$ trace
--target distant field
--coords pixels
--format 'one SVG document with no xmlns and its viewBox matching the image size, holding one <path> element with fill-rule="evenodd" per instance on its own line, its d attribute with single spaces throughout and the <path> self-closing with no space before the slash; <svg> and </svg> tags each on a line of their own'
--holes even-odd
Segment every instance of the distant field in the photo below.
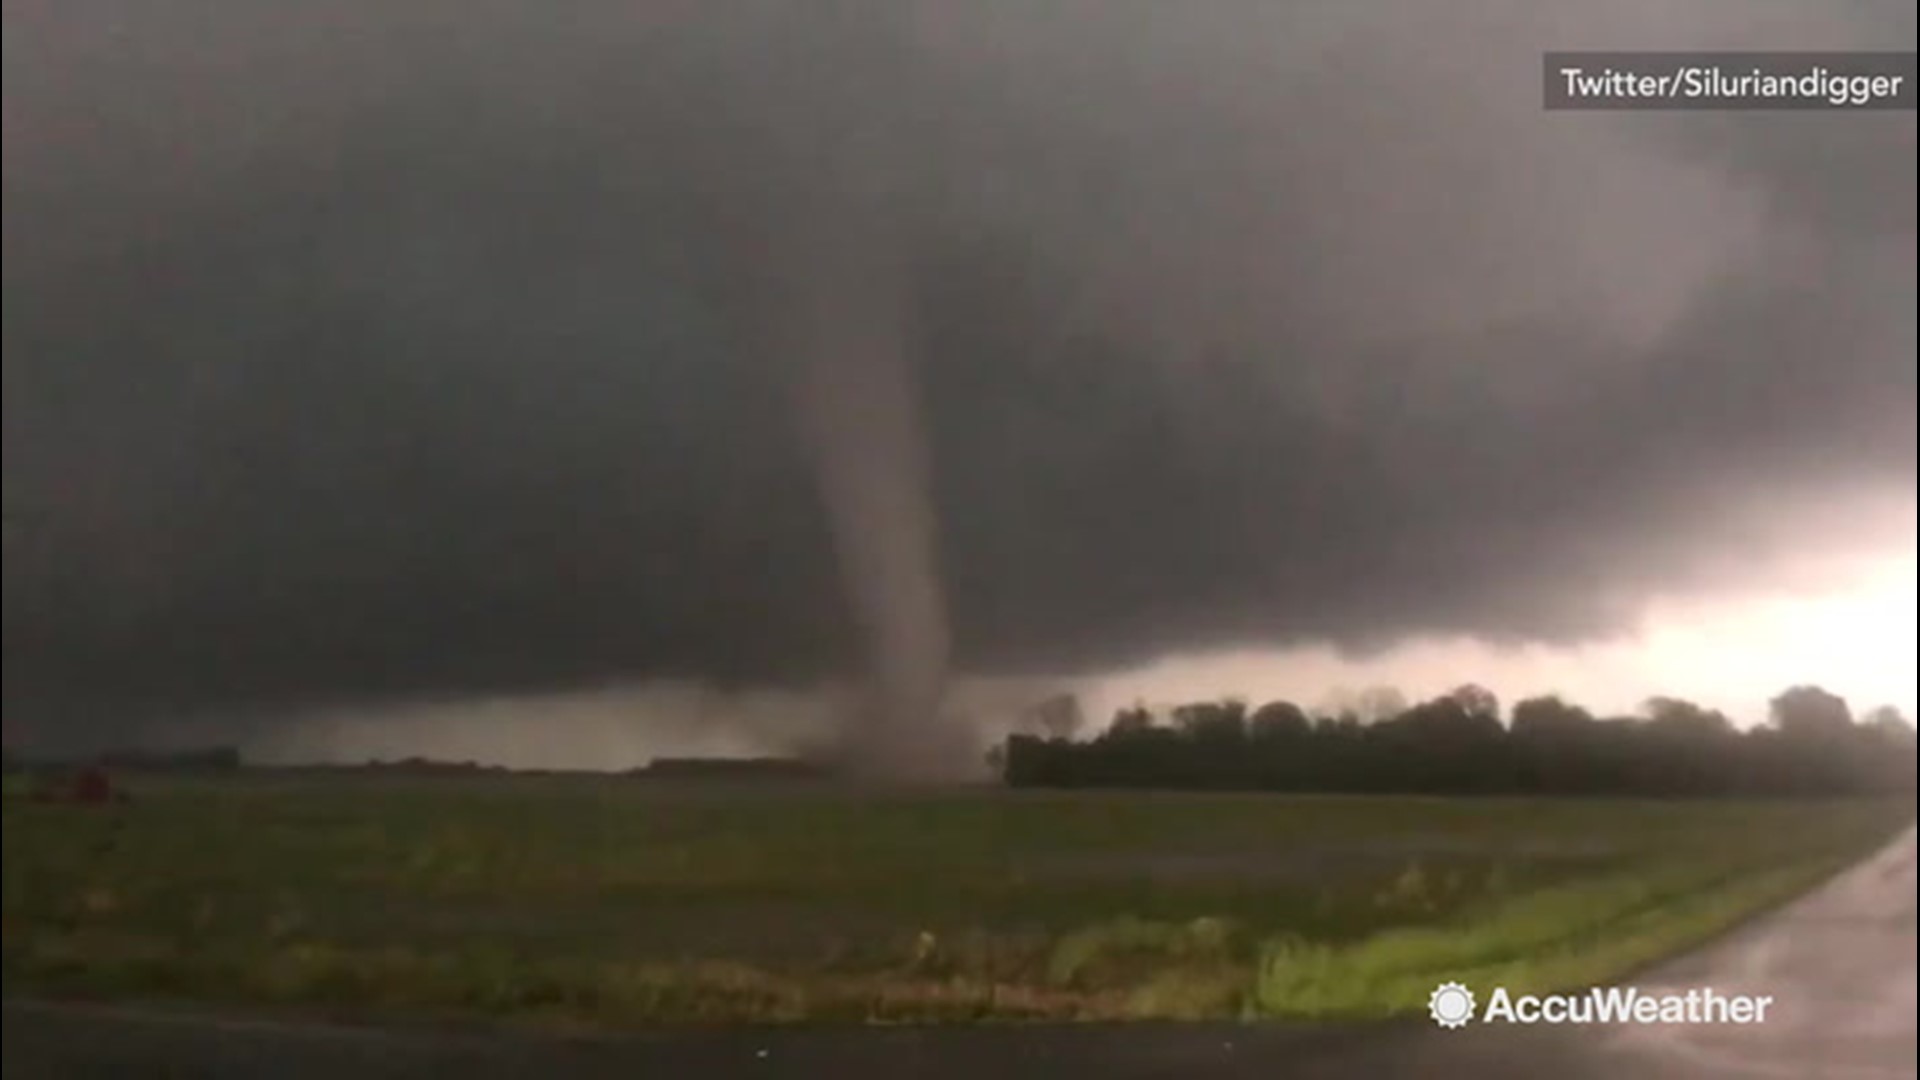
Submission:
<svg viewBox="0 0 1920 1080">
<path fill-rule="evenodd" d="M 267 1003 L 413 1015 L 477 1015 L 587 1028 L 709 1021 L 1073 1019 L 1222 1016 L 1368 1016 L 1417 1009 L 1440 978 L 1531 987 L 1583 985 L 1617 976 L 1793 895 L 1884 842 L 1913 818 L 1913 802 L 1675 803 L 996 792 L 896 793 L 711 788 L 610 779 L 244 778 L 136 781 L 130 807 L 32 805 L 10 796 L 4 818 L 4 970 L 8 992 Z"/>
</svg>

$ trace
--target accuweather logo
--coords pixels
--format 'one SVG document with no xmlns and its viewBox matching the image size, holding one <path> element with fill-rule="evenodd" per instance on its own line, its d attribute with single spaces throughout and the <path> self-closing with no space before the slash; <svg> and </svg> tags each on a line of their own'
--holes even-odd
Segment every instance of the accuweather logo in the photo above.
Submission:
<svg viewBox="0 0 1920 1080">
<path fill-rule="evenodd" d="M 1456 1028 L 1464 1026 L 1473 1016 L 1476 1004 L 1474 996 L 1468 988 L 1458 982 L 1447 982 L 1440 984 L 1429 996 L 1429 1012 L 1435 1023 L 1444 1028 Z"/>
<path fill-rule="evenodd" d="M 1432 1019 L 1441 1028 L 1458 1029 L 1477 1018 L 1483 1023 L 1548 1024 L 1632 1023 L 1647 1024 L 1721 1024 L 1748 1025 L 1764 1023 L 1774 998 L 1766 995 L 1725 995 L 1707 987 L 1662 994 L 1647 994 L 1630 987 L 1594 988 L 1578 994 L 1511 995 L 1504 986 L 1493 988 L 1483 1009 L 1472 991 L 1460 982 L 1442 982 L 1429 994 L 1428 1009 Z"/>
</svg>

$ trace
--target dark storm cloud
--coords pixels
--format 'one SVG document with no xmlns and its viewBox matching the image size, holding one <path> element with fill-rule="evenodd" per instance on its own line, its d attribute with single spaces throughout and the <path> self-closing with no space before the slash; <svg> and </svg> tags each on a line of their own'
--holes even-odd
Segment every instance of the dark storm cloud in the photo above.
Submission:
<svg viewBox="0 0 1920 1080">
<path fill-rule="evenodd" d="M 823 509 L 785 352 L 834 353 L 834 334 L 796 342 L 790 296 L 856 262 L 881 286 L 837 300 L 854 340 L 895 339 L 922 396 L 921 452 L 956 663 L 965 671 L 1106 670 L 1179 647 L 1316 640 L 1365 649 L 1429 631 L 1554 642 L 1619 631 L 1648 594 L 1765 576 L 1771 553 L 1740 530 L 1793 516 L 1822 492 L 1914 483 L 1915 135 L 1913 115 L 1576 115 L 1539 112 L 1538 51 L 1548 47 L 1915 47 L 1912 5 L 1648 6 L 1202 3 L 513 5 L 8 5 L 6 9 L 5 264 L 6 692 L 10 703 L 172 710 L 681 676 L 743 685 L 813 679 L 861 664 L 861 603 L 842 599 L 848 538 Z M 1835 526 L 1795 526 L 1817 548 Z"/>
</svg>

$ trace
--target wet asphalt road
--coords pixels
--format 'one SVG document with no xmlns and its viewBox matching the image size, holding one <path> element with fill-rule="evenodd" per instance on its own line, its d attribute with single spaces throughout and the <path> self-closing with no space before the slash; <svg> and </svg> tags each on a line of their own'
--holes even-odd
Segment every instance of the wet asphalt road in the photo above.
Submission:
<svg viewBox="0 0 1920 1080">
<path fill-rule="evenodd" d="M 1722 994 L 1767 994 L 1775 999 L 1764 1024 L 1749 1026 L 1516 1026 L 1474 1023 L 1455 1031 L 1418 1023 L 1323 1028 L 1227 1025 L 733 1031 L 585 1041 L 503 1034 L 354 1028 L 235 1019 L 176 1012 L 6 1001 L 0 1072 L 6 1078 L 206 1077 L 349 1078 L 699 1078 L 706 1080 L 961 1078 L 972 1080 L 1053 1080 L 1064 1077 L 1255 1078 L 1525 1077 L 1576 1080 L 1595 1077 L 1879 1080 L 1916 1076 L 1915 833 L 1911 828 L 1890 847 L 1796 902 L 1699 952 L 1662 965 L 1632 983 L 1646 993 L 1710 986 Z"/>
</svg>

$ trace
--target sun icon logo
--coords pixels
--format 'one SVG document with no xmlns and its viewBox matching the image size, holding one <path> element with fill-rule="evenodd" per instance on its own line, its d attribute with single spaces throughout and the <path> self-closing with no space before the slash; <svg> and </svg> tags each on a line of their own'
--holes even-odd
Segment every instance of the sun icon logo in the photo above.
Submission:
<svg viewBox="0 0 1920 1080">
<path fill-rule="evenodd" d="M 1449 981 L 1441 984 L 1430 994 L 1428 1006 L 1430 1015 L 1436 1024 L 1444 1028 L 1461 1028 L 1474 1016 L 1475 1000 L 1473 993 L 1461 983 Z"/>
</svg>

